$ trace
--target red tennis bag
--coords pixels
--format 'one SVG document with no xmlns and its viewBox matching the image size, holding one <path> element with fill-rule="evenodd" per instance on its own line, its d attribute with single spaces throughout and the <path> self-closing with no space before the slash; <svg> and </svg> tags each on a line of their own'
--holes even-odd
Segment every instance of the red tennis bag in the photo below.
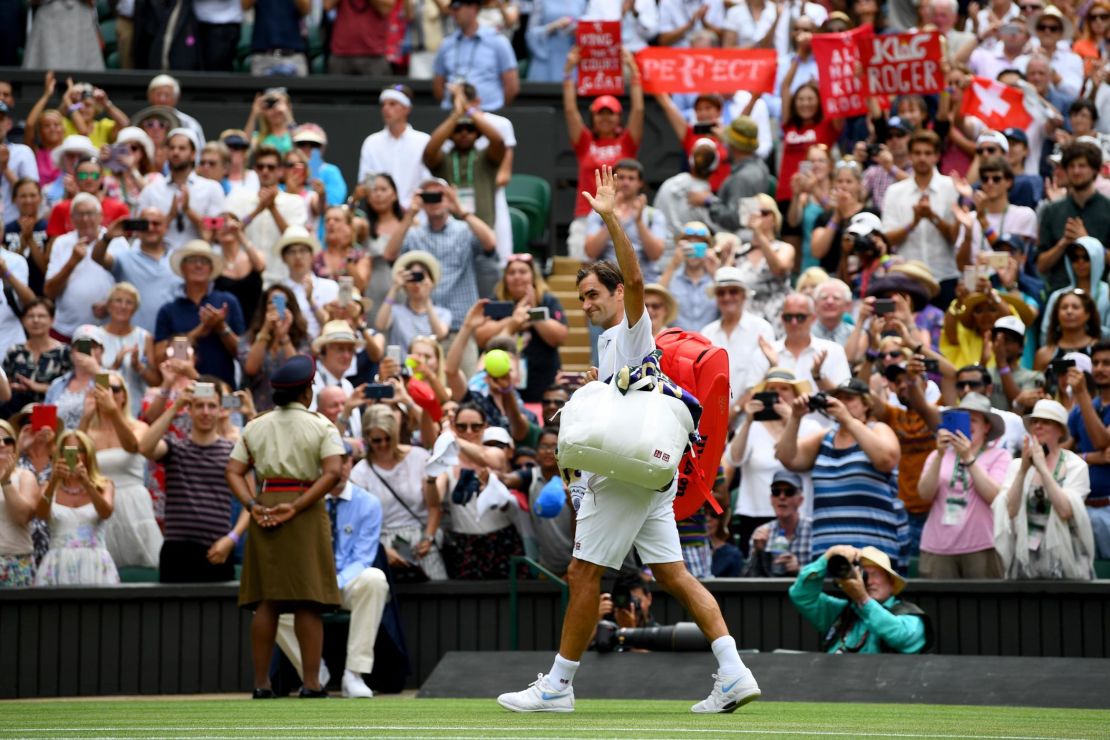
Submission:
<svg viewBox="0 0 1110 740">
<path fill-rule="evenodd" d="M 729 382 L 729 364 L 726 350 L 713 344 L 701 334 L 676 328 L 663 330 L 655 339 L 656 348 L 663 352 L 659 367 L 669 378 L 699 400 L 703 409 L 698 429 L 700 440 L 695 449 L 688 449 L 679 465 L 679 477 L 674 505 L 675 519 L 681 521 L 694 513 L 707 501 L 718 515 L 723 511 L 714 496 L 712 489 L 723 454 L 728 432 Z"/>
</svg>

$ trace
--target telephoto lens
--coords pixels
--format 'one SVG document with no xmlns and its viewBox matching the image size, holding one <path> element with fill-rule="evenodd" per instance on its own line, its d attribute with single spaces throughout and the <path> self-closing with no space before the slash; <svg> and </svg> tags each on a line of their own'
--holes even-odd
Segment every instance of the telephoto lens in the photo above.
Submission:
<svg viewBox="0 0 1110 740">
<path fill-rule="evenodd" d="M 833 555 L 827 558 L 827 572 L 830 577 L 837 580 L 841 580 L 851 576 L 853 566 L 844 555 Z"/>
<path fill-rule="evenodd" d="M 600 653 L 612 652 L 618 647 L 644 649 L 654 651 L 685 652 L 706 651 L 710 649 L 709 642 L 695 623 L 681 622 L 671 626 L 658 626 L 639 628 L 620 628 L 614 623 L 604 619 L 598 625 L 595 640 L 595 648 Z"/>
</svg>

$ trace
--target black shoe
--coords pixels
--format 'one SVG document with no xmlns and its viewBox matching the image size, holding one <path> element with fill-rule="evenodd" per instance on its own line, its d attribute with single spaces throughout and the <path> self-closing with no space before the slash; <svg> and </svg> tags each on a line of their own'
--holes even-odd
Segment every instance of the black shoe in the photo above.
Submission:
<svg viewBox="0 0 1110 740">
<path fill-rule="evenodd" d="M 274 699 L 278 698 L 271 688 L 257 688 L 253 690 L 252 699 Z"/>
<path fill-rule="evenodd" d="M 328 698 L 328 693 L 326 689 L 316 690 L 309 689 L 302 686 L 298 694 L 299 698 L 311 698 L 315 699 L 320 698 Z"/>
</svg>

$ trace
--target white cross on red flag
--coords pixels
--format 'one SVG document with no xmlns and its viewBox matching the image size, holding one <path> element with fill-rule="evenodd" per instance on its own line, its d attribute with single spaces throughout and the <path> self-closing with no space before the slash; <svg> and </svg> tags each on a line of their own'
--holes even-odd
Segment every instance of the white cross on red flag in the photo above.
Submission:
<svg viewBox="0 0 1110 740">
<path fill-rule="evenodd" d="M 986 78 L 973 77 L 970 85 L 964 90 L 960 111 L 963 116 L 973 116 L 984 122 L 989 129 L 1000 130 L 1011 127 L 1026 129 L 1032 122 L 1032 117 L 1025 108 L 1023 91 L 1019 88 L 1006 85 L 997 81 Z"/>
</svg>

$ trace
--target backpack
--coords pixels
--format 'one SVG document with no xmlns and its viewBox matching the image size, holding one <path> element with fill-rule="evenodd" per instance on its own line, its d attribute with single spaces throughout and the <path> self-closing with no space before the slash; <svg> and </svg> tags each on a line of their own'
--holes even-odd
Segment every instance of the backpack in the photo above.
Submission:
<svg viewBox="0 0 1110 740">
<path fill-rule="evenodd" d="M 674 507 L 676 522 L 686 519 L 708 502 L 718 515 L 723 511 L 713 495 L 713 486 L 723 454 L 728 433 L 729 385 L 729 364 L 726 350 L 713 344 L 701 334 L 676 328 L 663 330 L 655 339 L 656 346 L 662 353 L 660 368 L 664 374 L 700 401 L 702 412 L 697 430 L 700 438 L 693 448 L 685 452 L 679 466 L 679 478 Z"/>
</svg>

